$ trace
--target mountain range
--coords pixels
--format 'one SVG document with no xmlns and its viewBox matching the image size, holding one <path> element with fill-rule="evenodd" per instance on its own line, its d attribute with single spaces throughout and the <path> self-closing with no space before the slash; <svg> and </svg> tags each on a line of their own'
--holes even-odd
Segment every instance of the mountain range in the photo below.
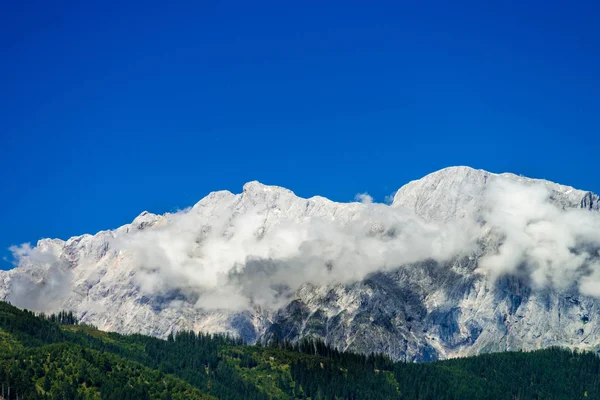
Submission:
<svg viewBox="0 0 600 400">
<path fill-rule="evenodd" d="M 365 353 L 386 353 L 394 360 L 429 361 L 483 353 L 557 346 L 597 351 L 600 343 L 600 198 L 596 194 L 549 182 L 510 174 L 496 174 L 467 167 L 449 167 L 407 184 L 398 190 L 389 204 L 375 203 L 365 194 L 357 202 L 337 203 L 322 197 L 300 198 L 288 189 L 249 181 L 239 195 L 226 191 L 213 192 L 188 209 L 160 216 L 144 211 L 130 225 L 64 240 L 42 238 L 35 247 L 26 244 L 12 248 L 18 266 L 10 271 L 0 271 L 0 299 L 30 310 L 49 312 L 72 310 L 81 321 L 109 331 L 144 334 L 165 338 L 172 332 L 188 330 L 239 335 L 248 343 L 284 339 L 294 342 L 306 337 L 320 338 L 337 349 Z"/>
</svg>

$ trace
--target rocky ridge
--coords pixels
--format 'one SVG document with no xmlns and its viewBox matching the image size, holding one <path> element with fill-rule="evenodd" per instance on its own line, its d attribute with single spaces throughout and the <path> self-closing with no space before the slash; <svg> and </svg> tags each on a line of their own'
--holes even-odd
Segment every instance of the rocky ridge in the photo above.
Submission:
<svg viewBox="0 0 600 400">
<path fill-rule="evenodd" d="M 336 203 L 322 197 L 303 199 L 286 189 L 249 181 L 240 195 L 225 191 L 213 192 L 183 213 L 157 215 L 143 211 L 132 223 L 113 230 L 75 237 L 68 240 L 41 239 L 35 248 L 22 248 L 18 268 L 0 273 L 0 297 L 22 307 L 47 311 L 66 309 L 75 311 L 83 322 L 92 323 L 102 329 L 166 337 L 173 330 L 189 329 L 211 332 L 232 332 L 252 342 L 276 336 L 294 341 L 306 335 L 319 336 L 339 348 L 365 352 L 384 352 L 399 360 L 425 361 L 493 351 L 540 348 L 555 345 L 596 350 L 600 342 L 599 299 L 581 291 L 576 280 L 565 287 L 535 284 L 535 275 L 528 275 L 522 267 L 493 278 L 481 266 L 486 257 L 498 253 L 507 236 L 495 228 L 492 198 L 520 199 L 515 190 L 523 191 L 523 209 L 539 218 L 536 210 L 549 208 L 548 215 L 556 216 L 559 210 L 586 210 L 592 222 L 600 208 L 598 195 L 546 181 L 505 174 L 495 174 L 466 167 L 450 167 L 405 185 L 397 192 L 390 207 L 382 204 Z M 448 246 L 467 226 L 477 230 L 476 240 L 465 248 L 463 240 Z M 311 264 L 325 254 L 322 264 L 331 277 L 351 269 L 340 282 L 321 279 L 323 272 Z M 594 239 L 587 240 L 585 269 L 599 257 Z M 346 267 L 375 259 L 386 266 Z M 330 248 L 338 234 L 345 245 L 343 252 Z M 217 307 L 222 299 L 239 299 L 230 307 Z M 348 244 L 354 236 L 364 238 L 360 243 Z M 367 250 L 367 257 L 354 256 Z M 281 280 L 269 280 L 272 275 Z"/>
</svg>

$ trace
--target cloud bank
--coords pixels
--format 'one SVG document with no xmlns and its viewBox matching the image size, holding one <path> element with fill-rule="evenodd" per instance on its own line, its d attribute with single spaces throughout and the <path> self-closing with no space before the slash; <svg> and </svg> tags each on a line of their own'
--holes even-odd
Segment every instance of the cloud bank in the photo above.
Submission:
<svg viewBox="0 0 600 400">
<path fill-rule="evenodd" d="M 129 271 L 128 277 L 143 296 L 165 296 L 174 293 L 202 309 L 244 310 L 254 307 L 276 308 L 288 302 L 301 285 L 308 283 L 321 285 L 359 281 L 371 273 L 429 260 L 445 263 L 457 257 L 473 254 L 484 238 L 498 238 L 479 261 L 477 271 L 492 280 L 506 274 L 526 274 L 535 287 L 576 288 L 583 294 L 600 297 L 600 213 L 574 208 L 564 208 L 552 198 L 553 194 L 546 186 L 505 179 L 495 179 L 487 184 L 477 213 L 442 224 L 426 222 L 410 210 L 377 203 L 366 193 L 356 196 L 359 203 L 337 204 L 321 198 L 305 200 L 296 197 L 290 192 L 265 188 L 252 195 L 224 193 L 209 196 L 192 208 L 161 217 L 148 214 L 128 228 L 115 231 L 105 245 L 110 251 L 89 251 L 95 247 L 82 240 L 77 268 L 87 268 L 92 275 L 100 262 Z M 22 270 L 27 268 L 28 274 L 15 274 L 10 299 L 34 307 L 36 302 L 56 303 L 70 288 L 71 266 L 56 248 L 23 246 L 11 248 Z"/>
<path fill-rule="evenodd" d="M 32 247 L 28 242 L 19 246 L 11 246 L 9 250 L 13 253 L 14 264 L 21 267 L 6 274 L 24 269 L 27 273 L 14 274 L 11 280 L 10 291 L 5 299 L 22 308 L 39 311 L 55 311 L 61 307 L 62 302 L 69 294 L 72 287 L 71 272 L 60 255 L 60 251 L 57 246 L 47 245 Z"/>
<path fill-rule="evenodd" d="M 362 201 L 353 218 L 340 220 L 310 216 L 301 220 L 289 220 L 271 221 L 262 204 L 244 211 L 242 215 L 231 219 L 232 212 L 213 217 L 208 225 L 203 215 L 191 210 L 170 216 L 168 224 L 121 237 L 113 245 L 130 257 L 132 263 L 137 266 L 135 278 L 144 293 L 163 293 L 173 291 L 187 294 L 201 308 L 245 309 L 252 306 L 277 307 L 287 302 L 297 289 L 304 283 L 322 284 L 355 282 L 376 271 L 386 270 L 427 259 L 445 261 L 474 244 L 475 232 L 463 224 L 440 226 L 425 222 L 405 210 L 393 209 L 385 205 Z"/>
<path fill-rule="evenodd" d="M 526 273 L 536 287 L 550 286 L 559 289 L 567 289 L 575 284 L 582 294 L 600 297 L 600 213 L 594 212 L 579 208 L 562 208 L 560 204 L 552 200 L 552 192 L 545 186 L 499 180 L 490 186 L 485 196 L 486 210 L 482 213 L 490 230 L 503 238 L 497 252 L 484 256 L 479 263 L 480 270 L 495 278 L 504 274 Z"/>
</svg>

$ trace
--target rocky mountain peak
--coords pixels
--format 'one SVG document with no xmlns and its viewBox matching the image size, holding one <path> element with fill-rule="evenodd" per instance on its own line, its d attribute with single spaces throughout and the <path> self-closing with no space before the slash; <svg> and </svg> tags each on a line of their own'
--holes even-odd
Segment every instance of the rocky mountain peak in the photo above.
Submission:
<svg viewBox="0 0 600 400">
<path fill-rule="evenodd" d="M 504 173 L 498 174 L 465 166 L 447 167 L 432 173 L 418 180 L 412 181 L 400 188 L 394 197 L 392 207 L 406 207 L 427 221 L 447 222 L 472 216 L 480 212 L 484 204 L 484 200 L 491 183 L 501 182 L 516 184 L 523 186 L 534 186 L 542 188 L 547 191 L 549 200 L 562 208 L 587 208 L 591 210 L 599 210 L 598 195 L 545 180 L 528 178 L 510 173 Z"/>
<path fill-rule="evenodd" d="M 483 170 L 478 170 L 464 166 L 444 168 L 418 180 L 412 181 L 400 188 L 394 197 L 392 207 L 405 207 L 411 210 L 424 219 L 446 222 L 470 215 L 478 208 L 489 177 L 493 174 Z"/>
<path fill-rule="evenodd" d="M 295 197 L 295 194 L 290 190 L 282 187 L 271 185 L 266 185 L 261 183 L 257 181 L 250 181 L 243 185 L 243 189 L 242 194 L 243 197 L 255 200 L 271 200 L 276 199 L 283 196 L 290 197 Z"/>
</svg>

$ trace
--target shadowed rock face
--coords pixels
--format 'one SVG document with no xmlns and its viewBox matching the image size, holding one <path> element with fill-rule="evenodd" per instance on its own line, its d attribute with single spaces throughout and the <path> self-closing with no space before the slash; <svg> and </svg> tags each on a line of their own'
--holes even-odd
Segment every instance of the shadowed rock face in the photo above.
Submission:
<svg viewBox="0 0 600 400">
<path fill-rule="evenodd" d="M 580 207 L 585 209 L 592 210 L 596 210 L 596 211 L 600 210 L 600 198 L 598 195 L 591 192 L 587 192 L 583 198 L 580 203 Z"/>
<path fill-rule="evenodd" d="M 346 286 L 335 286 L 323 291 L 308 287 L 300 291 L 300 298 L 277 312 L 264 338 L 269 339 L 275 336 L 294 341 L 306 336 L 321 337 L 343 349 L 361 352 L 383 352 L 397 359 L 412 361 L 432 361 L 442 356 L 436 347 L 441 344 L 449 348 L 456 348 L 474 343 L 481 329 L 477 324 L 469 323 L 469 332 L 461 333 L 459 322 L 460 308 L 449 304 L 429 310 L 426 301 L 433 292 L 431 285 L 438 286 L 437 290 L 444 291 L 446 296 L 462 298 L 473 283 L 449 269 L 431 262 L 418 265 L 410 265 L 388 273 L 376 273 L 369 276 L 362 282 Z"/>
<path fill-rule="evenodd" d="M 598 195 L 545 181 L 533 180 L 509 174 L 498 175 L 465 167 L 454 167 L 439 171 L 404 186 L 396 194 L 392 205 L 374 214 L 369 206 L 357 203 L 335 203 L 323 198 L 300 199 L 288 190 L 250 182 L 239 196 L 224 192 L 212 193 L 184 214 L 159 216 L 144 212 L 130 224 L 117 229 L 73 238 L 66 241 L 44 239 L 22 259 L 18 268 L 0 274 L 0 298 L 28 308 L 52 311 L 67 309 L 76 311 L 82 320 L 106 329 L 127 333 L 135 332 L 165 337 L 174 330 L 189 329 L 208 332 L 227 332 L 239 335 L 250 343 L 277 337 L 294 341 L 306 336 L 320 337 L 338 348 L 368 353 L 383 352 L 397 360 L 426 361 L 486 352 L 523 349 L 528 350 L 556 345 L 596 350 L 600 342 L 600 300 L 582 294 L 576 280 L 564 285 L 540 285 L 527 258 L 511 270 L 492 279 L 482 267 L 487 256 L 498 253 L 507 236 L 488 227 L 490 216 L 486 199 L 494 182 L 514 182 L 547 190 L 549 204 L 559 210 L 582 209 L 594 215 L 600 208 Z M 146 260 L 141 263 L 118 244 L 140 232 L 160 232 L 176 219 L 197 218 L 190 223 L 193 234 L 169 245 L 178 246 L 187 240 L 194 245 L 185 251 L 196 257 L 206 257 L 204 245 L 218 238 L 230 239 L 251 224 L 245 220 L 251 212 L 258 216 L 258 228 L 250 234 L 258 247 L 280 226 L 296 227 L 313 220 L 334 221 L 343 226 L 361 224 L 369 227 L 367 239 L 382 237 L 383 244 L 400 242 L 414 225 L 386 225 L 387 208 L 393 218 L 402 213 L 409 213 L 421 221 L 444 225 L 469 219 L 482 229 L 474 245 L 448 258 L 423 257 L 420 261 L 388 260 L 385 268 L 370 270 L 358 279 L 335 282 L 313 279 L 297 282 L 302 277 L 303 259 L 272 257 L 266 252 L 226 271 L 223 286 L 227 296 L 250 300 L 249 306 L 237 309 L 208 306 L 202 279 L 174 274 L 160 275 L 161 279 L 141 280 L 163 266 Z M 589 257 L 588 265 L 600 256 L 598 242 L 587 240 L 572 246 L 568 251 Z M 322 259 L 322 268 L 330 274 L 344 267 L 340 260 Z M 278 234 L 274 243 L 278 246 L 289 238 L 289 229 Z M 226 247 L 223 253 L 236 252 L 236 248 Z M 312 247 L 304 245 L 299 251 L 312 251 Z M 286 269 L 292 261 L 297 269 Z M 286 278 L 273 282 L 273 276 Z"/>
<path fill-rule="evenodd" d="M 397 359 L 429 360 L 435 352 L 422 337 L 425 327 L 424 319 L 428 313 L 422 301 L 423 296 L 401 280 L 401 271 L 389 274 L 377 273 L 371 275 L 362 282 L 346 286 L 337 285 L 325 290 L 306 287 L 301 290 L 300 298 L 277 312 L 265 335 L 266 340 L 275 336 L 294 341 L 306 336 L 314 336 L 321 337 L 343 349 L 364 352 L 385 352 Z M 352 305 L 344 307 L 348 302 Z"/>
<path fill-rule="evenodd" d="M 505 277 L 491 284 L 476 275 L 463 275 L 453 272 L 453 266 L 426 264 L 419 269 L 410 266 L 388 273 L 378 273 L 357 284 L 317 291 L 309 287 L 301 291 L 300 298 L 275 313 L 272 324 L 263 336 L 268 339 L 277 336 L 293 341 L 305 336 L 320 337 L 342 349 L 364 352 L 383 352 L 398 360 L 425 361 L 489 352 L 522 349 L 528 350 L 555 345 L 595 349 L 600 342 L 599 322 L 589 316 L 597 314 L 599 303 L 597 299 L 581 296 L 575 291 L 533 290 L 525 278 Z M 340 305 L 353 301 L 355 305 L 345 308 Z"/>
</svg>

